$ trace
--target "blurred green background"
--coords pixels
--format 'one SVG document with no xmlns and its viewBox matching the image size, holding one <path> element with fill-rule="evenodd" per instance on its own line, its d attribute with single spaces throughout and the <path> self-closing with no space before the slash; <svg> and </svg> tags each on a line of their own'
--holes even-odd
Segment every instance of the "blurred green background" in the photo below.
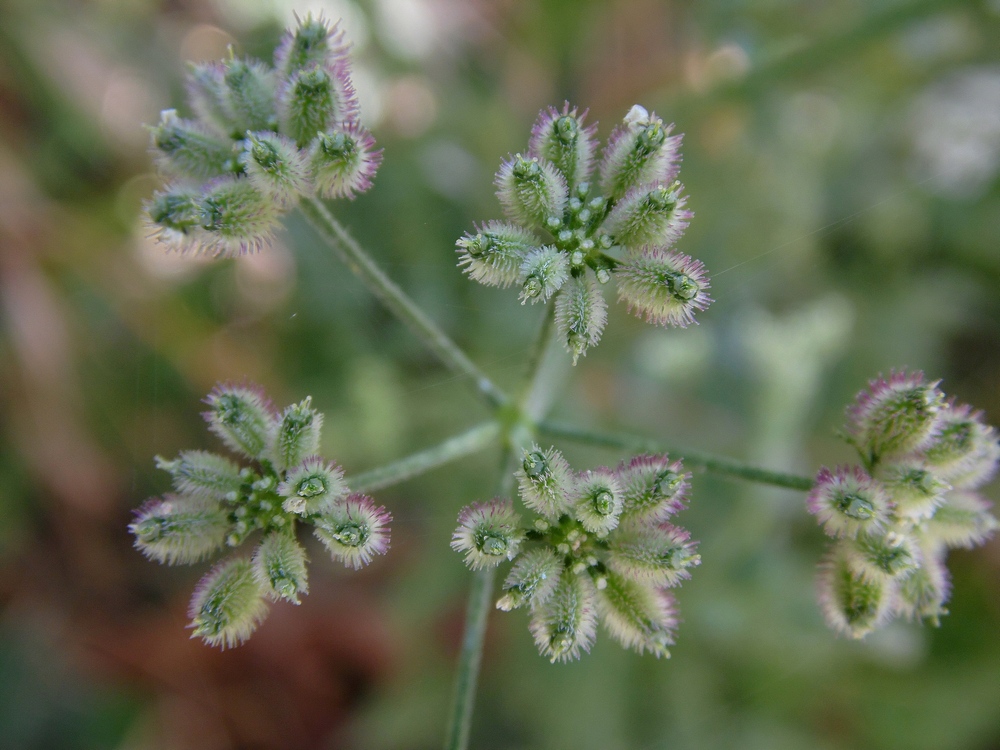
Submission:
<svg viewBox="0 0 1000 750">
<path fill-rule="evenodd" d="M 199 418 L 199 401 L 218 379 L 259 381 L 281 405 L 309 394 L 327 416 L 323 449 L 352 475 L 425 447 L 488 416 L 467 386 L 444 371 L 294 217 L 271 250 L 221 263 L 168 254 L 145 239 L 138 209 L 157 185 L 142 125 L 183 102 L 184 61 L 219 58 L 228 46 L 265 58 L 294 11 L 341 17 L 356 49 L 355 84 L 385 159 L 372 192 L 332 208 L 381 263 L 504 387 L 516 384 L 541 313 L 506 293 L 469 282 L 455 266 L 454 240 L 478 221 L 501 216 L 490 181 L 502 157 L 524 147 L 537 110 L 566 99 L 589 109 L 603 139 L 634 102 L 643 103 L 685 132 L 683 180 L 696 216 L 679 249 L 703 260 L 712 274 L 714 303 L 689 331 L 651 329 L 613 303 L 605 339 L 573 372 L 555 414 L 580 425 L 615 427 L 805 475 L 851 458 L 834 434 L 847 403 L 870 377 L 894 367 L 920 368 L 1000 422 L 1000 3 L 884 0 L 615 0 L 327 0 L 0 0 L 0 748 L 24 749 L 435 748 L 442 739 L 469 574 L 447 544 L 458 508 L 493 491 L 498 455 L 494 450 L 377 494 L 395 515 L 392 554 L 351 575 L 313 548 L 312 591 L 299 609 L 280 604 L 246 646 L 222 653 L 187 639 L 186 600 L 206 565 L 172 569 L 146 562 L 125 532 L 132 507 L 169 487 L 152 456 L 216 445 Z M 683 622 L 671 661 L 640 658 L 603 636 L 581 662 L 555 667 L 536 655 L 523 612 L 491 617 L 472 745 L 485 749 L 869 748 L 1000 749 L 1000 542 L 950 556 L 955 592 L 941 629 L 896 623 L 859 644 L 837 638 L 825 628 L 814 601 L 813 576 L 825 542 L 798 493 L 696 475 L 689 509 L 677 519 L 700 539 L 703 564 L 679 593 Z M 621 454 L 565 445 L 576 468 L 618 463 Z"/>
</svg>

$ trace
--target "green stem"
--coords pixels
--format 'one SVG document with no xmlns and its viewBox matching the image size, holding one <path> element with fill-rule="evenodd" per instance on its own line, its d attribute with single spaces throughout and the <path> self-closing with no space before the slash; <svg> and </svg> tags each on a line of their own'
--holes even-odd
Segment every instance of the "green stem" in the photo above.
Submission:
<svg viewBox="0 0 1000 750">
<path fill-rule="evenodd" d="M 493 591 L 496 567 L 475 571 L 467 605 L 461 648 L 459 655 L 452 708 L 444 746 L 446 750 L 464 750 L 468 749 L 477 684 L 489 614 L 493 600 Z M 501 464 L 501 478 L 498 484 L 498 496 L 508 496 L 513 488 L 516 453 L 513 445 L 507 445 L 504 449 Z"/>
<path fill-rule="evenodd" d="M 530 423 L 544 416 L 558 392 L 554 382 L 564 373 L 558 365 L 552 321 L 553 311 L 551 304 L 546 310 L 525 378 L 517 411 L 522 418 L 506 426 L 505 445 L 502 462 L 502 471 L 497 494 L 501 497 L 511 497 L 514 487 L 514 475 L 521 447 L 527 446 L 534 438 L 534 426 Z M 468 602 L 462 643 L 457 670 L 455 690 L 445 743 L 445 750 L 467 750 L 469 741 L 477 682 L 489 612 L 492 604 L 495 568 L 475 572 Z M 525 424 L 522 417 L 528 417 L 529 423 Z"/>
<path fill-rule="evenodd" d="M 317 198 L 303 197 L 299 208 L 307 220 L 344 262 L 395 315 L 409 326 L 446 367 L 473 380 L 479 393 L 495 408 L 508 403 L 508 396 L 442 331 L 440 327 L 417 306 L 375 263 L 367 253 Z"/>
<path fill-rule="evenodd" d="M 642 450 L 668 453 L 683 459 L 688 468 L 699 468 L 709 472 L 794 490 L 809 491 L 814 483 L 811 478 L 750 466 L 732 459 L 665 445 L 661 442 L 630 434 L 593 431 L 559 423 L 541 422 L 537 426 L 540 433 L 588 445 L 629 450 Z"/>
<path fill-rule="evenodd" d="M 476 453 L 493 443 L 499 435 L 500 427 L 496 421 L 489 421 L 472 428 L 465 432 L 447 439 L 441 443 L 387 465 L 348 478 L 347 481 L 352 490 L 358 492 L 368 492 L 394 485 L 460 458 Z"/>
</svg>

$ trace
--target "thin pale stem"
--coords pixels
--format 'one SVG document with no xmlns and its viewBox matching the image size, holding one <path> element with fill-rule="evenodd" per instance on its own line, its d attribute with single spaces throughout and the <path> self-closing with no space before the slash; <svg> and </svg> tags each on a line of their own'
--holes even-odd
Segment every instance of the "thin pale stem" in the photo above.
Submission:
<svg viewBox="0 0 1000 750">
<path fill-rule="evenodd" d="M 563 376 L 564 369 L 558 366 L 552 322 L 553 310 L 550 305 L 546 311 L 521 392 L 518 413 L 529 418 L 528 425 L 521 421 L 508 425 L 498 491 L 499 497 L 510 497 L 514 487 L 514 475 L 520 449 L 530 444 L 534 437 L 532 422 L 546 413 L 557 393 L 555 382 Z M 468 602 L 462 644 L 457 671 L 455 691 L 444 750 L 466 750 L 468 746 L 479 671 L 489 612 L 492 604 L 495 569 L 476 571 Z"/>
<path fill-rule="evenodd" d="M 456 373 L 466 376 L 474 382 L 479 393 L 495 408 L 508 403 L 508 397 L 441 329 L 429 316 L 425 313 L 379 268 L 368 254 L 317 198 L 303 197 L 300 203 L 300 210 L 313 227 L 344 262 L 395 315 L 413 330 L 444 365 Z"/>
<path fill-rule="evenodd" d="M 488 568 L 474 572 L 466 612 L 461 649 L 459 655 L 452 708 L 444 746 L 446 750 L 464 750 L 468 748 L 479 673 L 489 613 L 491 609 L 496 568 Z M 513 488 L 516 455 L 514 446 L 508 444 L 504 449 L 501 465 L 501 476 L 498 486 L 498 496 L 508 496 Z"/>
<path fill-rule="evenodd" d="M 394 462 L 348 478 L 347 481 L 352 490 L 359 492 L 369 492 L 394 485 L 456 460 L 477 452 L 494 443 L 500 434 L 500 425 L 494 421 L 489 421 L 472 428 L 465 432 L 447 439 L 439 444 L 418 452 Z"/>
<path fill-rule="evenodd" d="M 625 433 L 610 433 L 588 430 L 564 424 L 549 422 L 542 422 L 537 425 L 538 431 L 543 434 L 593 446 L 630 450 L 642 450 L 668 453 L 683 460 L 688 468 L 699 468 L 709 472 L 734 477 L 753 482 L 791 489 L 805 491 L 812 489 L 814 482 L 812 478 L 747 465 L 735 460 L 691 450 L 666 445 L 661 442 Z"/>
</svg>

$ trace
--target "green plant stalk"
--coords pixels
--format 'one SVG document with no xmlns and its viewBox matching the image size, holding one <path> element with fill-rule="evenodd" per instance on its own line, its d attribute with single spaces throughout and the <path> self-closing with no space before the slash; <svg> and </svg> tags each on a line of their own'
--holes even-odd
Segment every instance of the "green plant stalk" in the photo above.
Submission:
<svg viewBox="0 0 1000 750">
<path fill-rule="evenodd" d="M 418 452 L 394 462 L 348 478 L 347 483 L 355 492 L 370 492 L 394 485 L 456 460 L 480 451 L 495 442 L 500 433 L 500 425 L 495 421 L 491 420 L 445 440 L 439 444 Z"/>
<path fill-rule="evenodd" d="M 368 254 L 317 198 L 303 196 L 299 206 L 302 213 L 314 229 L 339 256 L 355 275 L 359 277 L 390 311 L 411 328 L 444 365 L 456 373 L 470 378 L 475 384 L 478 392 L 495 408 L 507 404 L 509 398 L 441 329 L 429 316 L 425 313 L 379 268 Z"/>
<path fill-rule="evenodd" d="M 688 468 L 697 468 L 712 473 L 733 477 L 753 482 L 802 491 L 810 491 L 815 483 L 812 478 L 747 465 L 735 460 L 696 451 L 668 446 L 658 441 L 625 433 L 609 433 L 583 429 L 569 425 L 544 421 L 536 425 L 539 433 L 593 446 L 631 450 L 643 450 L 668 453 L 675 457 L 682 458 Z"/>
<path fill-rule="evenodd" d="M 520 449 L 527 446 L 534 438 L 533 420 L 545 415 L 557 391 L 555 380 L 563 376 L 564 369 L 551 364 L 556 354 L 553 319 L 554 308 L 550 305 L 546 309 L 535 348 L 530 360 L 519 402 L 519 418 L 506 427 L 505 444 L 497 495 L 508 498 L 514 490 L 514 477 Z M 446 750 L 467 750 L 471 728 L 476 689 L 489 612 L 492 608 L 495 567 L 475 572 L 468 602 L 461 649 L 459 656 L 453 702 L 444 746 Z M 534 414 L 526 414 L 529 407 Z"/>
<path fill-rule="evenodd" d="M 468 746 L 477 686 L 488 619 L 492 606 L 496 568 L 487 568 L 475 572 L 467 604 L 461 647 L 458 660 L 452 706 L 444 747 L 448 750 L 466 750 Z M 509 495 L 513 488 L 516 451 L 513 445 L 509 444 L 504 448 L 501 464 L 501 476 L 497 489 L 500 496 Z"/>
</svg>

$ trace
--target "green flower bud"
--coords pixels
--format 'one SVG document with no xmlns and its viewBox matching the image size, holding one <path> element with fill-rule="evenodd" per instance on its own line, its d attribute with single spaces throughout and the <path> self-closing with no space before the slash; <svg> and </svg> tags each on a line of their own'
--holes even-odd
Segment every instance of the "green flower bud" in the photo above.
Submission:
<svg viewBox="0 0 1000 750">
<path fill-rule="evenodd" d="M 214 131 L 227 138 L 234 134 L 235 124 L 228 115 L 226 109 L 226 87 L 224 78 L 225 70 L 223 64 L 216 62 L 189 64 L 186 86 L 189 103 L 199 120 L 209 126 Z"/>
<path fill-rule="evenodd" d="M 165 192 L 157 191 L 152 198 L 144 207 L 152 237 L 180 252 L 186 252 L 200 247 L 204 232 L 201 228 L 202 218 L 200 205 L 201 195 L 195 191 L 175 188 Z"/>
<path fill-rule="evenodd" d="M 870 468 L 889 456 L 900 456 L 929 447 L 942 423 L 939 416 L 944 402 L 943 394 L 937 389 L 937 382 L 926 383 L 922 372 L 893 372 L 887 380 L 880 377 L 870 382 L 868 389 L 860 393 L 848 411 L 848 431 L 854 444 Z"/>
<path fill-rule="evenodd" d="M 638 521 L 658 521 L 665 520 L 684 507 L 689 475 L 683 472 L 681 461 L 671 462 L 667 455 L 644 455 L 635 457 L 627 464 L 623 463 L 617 468 L 616 473 L 623 489 L 623 504 L 622 519 L 632 519 Z"/>
<path fill-rule="evenodd" d="M 859 534 L 858 537 L 845 545 L 844 554 L 848 556 L 850 566 L 868 579 L 885 580 L 905 577 L 917 568 L 919 560 L 913 540 L 907 535 L 895 532 L 884 534 Z"/>
<path fill-rule="evenodd" d="M 616 202 L 636 187 L 654 182 L 672 183 L 679 171 L 679 152 L 681 136 L 670 136 L 674 125 L 664 125 L 662 120 L 636 104 L 626 116 L 622 124 L 613 131 L 609 139 L 600 169 L 603 193 Z"/>
<path fill-rule="evenodd" d="M 949 599 L 951 585 L 949 573 L 941 556 L 925 551 L 921 558 L 920 566 L 900 582 L 894 606 L 897 614 L 901 615 L 910 620 L 926 620 L 936 626 L 940 625 L 939 618 L 948 613 L 943 604 Z"/>
</svg>

